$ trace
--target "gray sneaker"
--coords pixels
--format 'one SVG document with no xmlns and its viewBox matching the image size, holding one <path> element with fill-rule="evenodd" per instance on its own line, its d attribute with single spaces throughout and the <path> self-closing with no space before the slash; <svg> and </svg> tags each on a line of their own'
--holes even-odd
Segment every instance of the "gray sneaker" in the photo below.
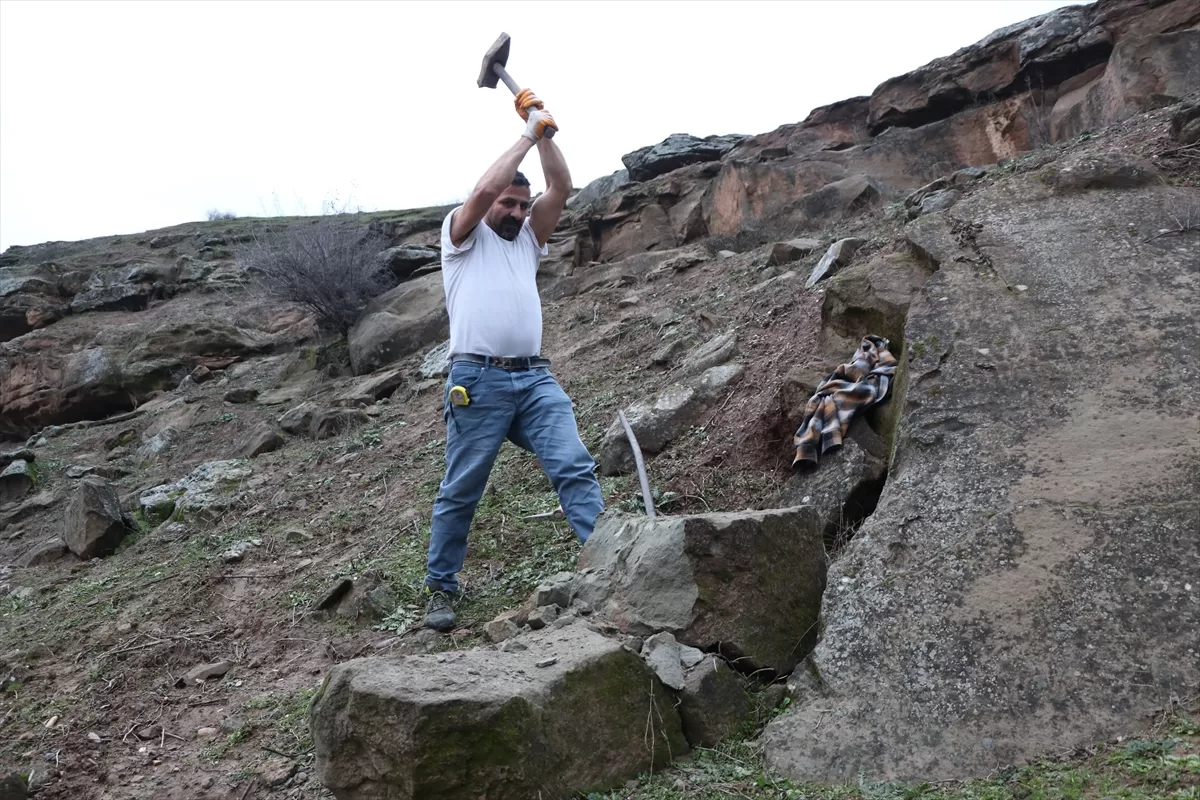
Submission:
<svg viewBox="0 0 1200 800">
<path fill-rule="evenodd" d="M 456 615 L 453 608 L 454 593 L 441 590 L 434 590 L 430 587 L 426 587 L 428 598 L 426 608 L 425 626 L 441 632 L 448 632 L 454 628 L 456 620 Z"/>
</svg>

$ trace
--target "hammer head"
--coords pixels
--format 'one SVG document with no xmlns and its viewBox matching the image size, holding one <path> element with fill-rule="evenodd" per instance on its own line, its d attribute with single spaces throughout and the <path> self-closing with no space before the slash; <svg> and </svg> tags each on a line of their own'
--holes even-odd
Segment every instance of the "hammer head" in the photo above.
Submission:
<svg viewBox="0 0 1200 800">
<path fill-rule="evenodd" d="M 502 33 L 491 47 L 486 51 L 477 83 L 477 87 L 496 88 L 498 83 L 498 76 L 493 68 L 494 63 L 506 67 L 511 41 L 510 36 L 506 33 Z"/>
</svg>

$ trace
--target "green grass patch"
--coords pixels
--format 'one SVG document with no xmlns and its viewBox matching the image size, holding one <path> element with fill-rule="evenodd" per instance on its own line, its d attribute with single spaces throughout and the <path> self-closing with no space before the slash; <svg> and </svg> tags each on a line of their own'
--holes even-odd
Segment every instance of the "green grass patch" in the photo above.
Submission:
<svg viewBox="0 0 1200 800">
<path fill-rule="evenodd" d="M 1169 722 L 1167 735 L 1097 746 L 1079 757 L 1063 760 L 1043 760 L 1026 765 L 1005 768 L 985 778 L 961 782 L 915 783 L 858 781 L 835 786 L 793 782 L 766 771 L 759 746 L 749 737 L 727 742 L 714 749 L 695 750 L 691 760 L 658 774 L 643 776 L 634 787 L 587 795 L 587 800 L 717 800 L 721 798 L 747 798 L 757 800 L 1200 800 L 1200 726 L 1181 714 Z"/>
</svg>

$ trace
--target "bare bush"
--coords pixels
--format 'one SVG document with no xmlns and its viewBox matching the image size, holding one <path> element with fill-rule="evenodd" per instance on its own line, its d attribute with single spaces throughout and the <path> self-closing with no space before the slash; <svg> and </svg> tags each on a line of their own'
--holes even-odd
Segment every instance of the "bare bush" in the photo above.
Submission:
<svg viewBox="0 0 1200 800">
<path fill-rule="evenodd" d="M 1164 227 L 1155 234 L 1144 241 L 1148 242 L 1166 236 L 1184 234 L 1200 229 L 1200 199 L 1194 194 L 1194 190 L 1174 192 L 1166 216 L 1170 223 L 1170 227 Z"/>
<path fill-rule="evenodd" d="M 243 248 L 238 257 L 249 277 L 253 288 L 266 297 L 300 306 L 312 312 L 323 330 L 345 335 L 355 322 L 366 304 L 394 284 L 394 279 L 383 266 L 378 254 L 388 246 L 381 237 L 350 225 L 340 225 L 328 219 L 321 219 L 313 223 L 253 233 L 251 242 Z"/>
<path fill-rule="evenodd" d="M 710 236 L 699 243 L 712 255 L 724 250 L 741 253 L 754 249 L 773 240 L 772 234 L 752 223 L 744 225 L 736 234 Z"/>
<path fill-rule="evenodd" d="M 230 211 L 221 211 L 214 208 L 208 210 L 206 213 L 206 217 L 208 221 L 229 220 L 237 219 L 237 213 Z"/>
</svg>

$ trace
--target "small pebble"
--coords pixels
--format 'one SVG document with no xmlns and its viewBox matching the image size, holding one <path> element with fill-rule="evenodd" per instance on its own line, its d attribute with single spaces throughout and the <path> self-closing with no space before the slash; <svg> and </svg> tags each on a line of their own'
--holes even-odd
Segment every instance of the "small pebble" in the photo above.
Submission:
<svg viewBox="0 0 1200 800">
<path fill-rule="evenodd" d="M 197 730 L 197 736 L 200 738 L 212 738 L 218 735 L 219 732 L 217 728 L 213 727 L 202 727 Z"/>
<path fill-rule="evenodd" d="M 536 664 L 537 667 L 542 668 L 551 666 L 557 663 L 558 659 L 555 657 L 549 657 L 538 661 Z"/>
</svg>

